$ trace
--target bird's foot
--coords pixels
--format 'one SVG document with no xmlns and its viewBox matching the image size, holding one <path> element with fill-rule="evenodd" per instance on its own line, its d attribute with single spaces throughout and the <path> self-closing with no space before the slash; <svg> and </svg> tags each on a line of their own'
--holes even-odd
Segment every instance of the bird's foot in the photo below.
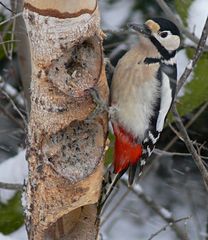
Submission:
<svg viewBox="0 0 208 240">
<path fill-rule="evenodd" d="M 100 96 L 97 89 L 93 87 L 87 90 L 89 91 L 89 92 L 93 100 L 93 101 L 96 105 L 95 109 L 91 112 L 85 120 L 85 122 L 89 123 L 90 122 L 91 122 L 99 115 L 105 111 L 108 113 L 109 112 L 109 108 L 107 104 Z"/>
</svg>

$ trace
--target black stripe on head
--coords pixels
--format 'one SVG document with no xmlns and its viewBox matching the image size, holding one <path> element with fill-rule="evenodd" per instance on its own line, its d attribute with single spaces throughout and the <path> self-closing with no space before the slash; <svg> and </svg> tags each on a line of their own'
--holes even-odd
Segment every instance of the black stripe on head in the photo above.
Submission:
<svg viewBox="0 0 208 240">
<path fill-rule="evenodd" d="M 165 60 L 168 60 L 174 57 L 176 53 L 176 51 L 169 52 L 169 51 L 165 49 L 166 48 L 161 45 L 161 44 L 155 37 L 151 36 L 149 37 L 151 38 L 149 38 L 154 45 L 157 49 L 158 51 Z"/>
<path fill-rule="evenodd" d="M 180 32 L 176 25 L 172 22 L 167 19 L 163 18 L 153 18 L 150 20 L 152 20 L 157 23 L 158 23 L 160 27 L 160 31 L 169 31 L 174 35 L 178 35 L 180 38 Z"/>
</svg>

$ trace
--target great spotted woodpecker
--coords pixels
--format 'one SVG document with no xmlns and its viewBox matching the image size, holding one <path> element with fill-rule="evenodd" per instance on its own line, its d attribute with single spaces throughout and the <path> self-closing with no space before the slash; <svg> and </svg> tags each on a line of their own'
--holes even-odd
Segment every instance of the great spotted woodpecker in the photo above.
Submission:
<svg viewBox="0 0 208 240">
<path fill-rule="evenodd" d="M 129 169 L 129 184 L 132 185 L 136 172 L 138 168 L 140 174 L 152 152 L 163 128 L 166 116 L 174 99 L 177 81 L 177 71 L 175 55 L 180 43 L 180 33 L 176 25 L 167 19 L 159 18 L 152 18 L 144 23 L 144 25 L 132 24 L 128 26 L 140 34 L 140 39 L 139 43 L 126 53 L 119 61 L 115 69 L 111 85 L 111 92 L 110 97 L 111 107 L 110 116 L 115 136 L 114 171 L 117 175 L 117 179 L 121 177 L 123 173 Z"/>
</svg>

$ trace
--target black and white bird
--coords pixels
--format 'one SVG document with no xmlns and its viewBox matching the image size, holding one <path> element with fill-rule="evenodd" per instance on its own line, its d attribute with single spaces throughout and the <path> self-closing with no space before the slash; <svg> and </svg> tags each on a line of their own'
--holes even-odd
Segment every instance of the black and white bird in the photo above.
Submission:
<svg viewBox="0 0 208 240">
<path fill-rule="evenodd" d="M 140 174 L 147 161 L 155 147 L 156 142 L 159 140 L 160 134 L 163 129 L 166 117 L 175 96 L 177 80 L 176 51 L 179 47 L 180 43 L 180 33 L 176 25 L 167 19 L 161 18 L 152 18 L 142 25 L 134 24 L 128 26 L 140 34 L 140 42 L 127 52 L 119 61 L 115 69 L 111 85 L 111 93 L 110 97 L 111 107 L 110 116 L 115 136 L 114 171 L 118 178 L 129 169 L 129 185 L 133 183 L 137 168 Z"/>
</svg>

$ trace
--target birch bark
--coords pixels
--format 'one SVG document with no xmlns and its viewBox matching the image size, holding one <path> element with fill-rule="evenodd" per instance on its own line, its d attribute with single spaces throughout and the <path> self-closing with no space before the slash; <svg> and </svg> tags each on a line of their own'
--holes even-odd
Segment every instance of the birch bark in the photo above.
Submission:
<svg viewBox="0 0 208 240">
<path fill-rule="evenodd" d="M 24 197 L 25 201 L 26 225 L 29 239 L 80 239 L 96 239 L 99 226 L 95 224 L 96 216 L 96 203 L 99 197 L 103 172 L 103 158 L 107 133 L 107 113 L 100 115 L 93 121 L 88 124 L 84 121 L 95 107 L 88 89 L 95 86 L 101 96 L 107 103 L 108 91 L 104 69 L 102 49 L 102 32 L 100 28 L 100 21 L 97 1 L 67 0 L 56 1 L 26 0 L 24 6 L 23 14 L 29 38 L 32 64 L 31 99 L 31 110 L 28 131 L 27 156 L 29 164 L 29 176 Z"/>
</svg>

